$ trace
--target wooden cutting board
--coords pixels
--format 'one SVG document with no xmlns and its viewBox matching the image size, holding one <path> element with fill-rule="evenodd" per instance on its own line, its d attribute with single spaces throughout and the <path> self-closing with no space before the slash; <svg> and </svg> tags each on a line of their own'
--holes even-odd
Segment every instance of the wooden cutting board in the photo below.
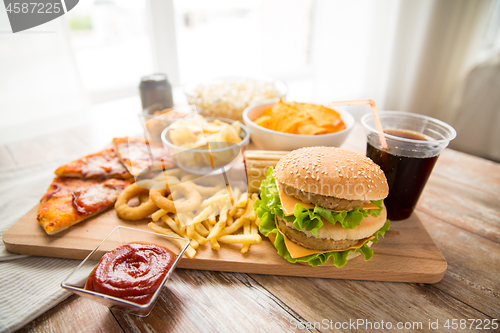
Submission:
<svg viewBox="0 0 500 333">
<path fill-rule="evenodd" d="M 418 213 L 414 213 L 412 217 L 403 221 L 392 222 L 392 227 L 377 244 L 373 244 L 374 256 L 370 261 L 364 261 L 362 255 L 349 261 L 345 267 L 337 268 L 332 264 L 319 267 L 312 267 L 306 264 L 291 264 L 277 254 L 276 249 L 265 236 L 262 245 L 252 245 L 248 254 L 240 254 L 240 245 L 221 244 L 221 250 L 213 251 L 208 244 L 198 247 L 195 259 L 182 258 L 178 265 L 179 268 L 247 273 L 359 280 L 406 282 L 423 283 L 435 283 L 441 280 L 447 267 L 447 262 L 419 220 Z M 38 206 L 32 209 L 3 234 L 3 241 L 7 250 L 13 253 L 63 258 L 84 259 L 114 227 L 120 225 L 148 230 L 147 221 L 139 222 L 126 221 L 118 218 L 114 209 L 78 224 L 58 234 L 50 236 L 46 234 L 37 222 L 36 217 Z"/>
</svg>

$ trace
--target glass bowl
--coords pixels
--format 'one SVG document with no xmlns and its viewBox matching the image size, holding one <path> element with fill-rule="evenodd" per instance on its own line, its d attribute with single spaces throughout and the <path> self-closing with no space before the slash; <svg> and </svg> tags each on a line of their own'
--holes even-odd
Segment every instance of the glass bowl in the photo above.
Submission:
<svg viewBox="0 0 500 333">
<path fill-rule="evenodd" d="M 115 308 L 132 314 L 144 317 L 148 315 L 152 309 L 162 291 L 163 287 L 176 267 L 179 261 L 190 243 L 189 239 L 164 235 L 152 232 L 120 226 L 118 226 L 87 256 L 65 280 L 61 283 L 61 287 L 81 296 L 92 300 L 98 302 L 111 308 Z M 139 242 L 144 243 L 153 244 L 165 247 L 178 256 L 170 268 L 165 277 L 151 299 L 145 304 L 140 304 L 94 291 L 86 290 L 85 286 L 87 279 L 99 262 L 103 255 L 122 245 Z"/>
<path fill-rule="evenodd" d="M 162 133 L 161 137 L 164 147 L 170 150 L 178 167 L 191 174 L 200 175 L 207 175 L 211 173 L 227 171 L 236 163 L 240 160 L 242 161 L 242 155 L 249 143 L 250 139 L 250 132 L 245 125 L 240 124 L 240 135 L 241 141 L 237 144 L 226 142 L 210 142 L 207 144 L 199 147 L 195 147 L 190 149 L 176 146 L 171 139 L 170 134 L 175 125 L 168 126 Z M 234 122 L 234 120 L 217 117 L 205 117 L 204 119 L 208 121 L 218 120 L 230 124 Z"/>
<path fill-rule="evenodd" d="M 154 104 L 142 110 L 139 116 L 142 124 L 143 124 L 146 135 L 150 143 L 158 145 L 162 145 L 161 136 L 162 131 L 173 123 L 193 113 L 197 113 L 197 109 L 195 105 L 177 106 L 170 108 L 165 108 L 160 104 Z"/>
<path fill-rule="evenodd" d="M 184 88 L 184 92 L 189 103 L 197 106 L 204 116 L 211 117 L 221 117 L 229 119 L 243 121 L 242 114 L 244 109 L 251 105 L 263 103 L 278 102 L 280 98 L 285 99 L 288 89 L 286 84 L 282 81 L 265 78 L 239 77 L 222 77 L 216 79 L 188 84 Z"/>
</svg>

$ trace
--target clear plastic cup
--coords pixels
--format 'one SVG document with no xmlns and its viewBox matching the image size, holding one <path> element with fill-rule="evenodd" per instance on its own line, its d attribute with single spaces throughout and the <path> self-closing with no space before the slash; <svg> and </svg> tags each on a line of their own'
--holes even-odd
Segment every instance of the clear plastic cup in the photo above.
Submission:
<svg viewBox="0 0 500 333">
<path fill-rule="evenodd" d="M 389 187 L 389 196 L 384 200 L 388 213 L 388 219 L 393 220 L 402 220 L 410 217 L 426 184 L 439 155 L 448 145 L 450 141 L 456 137 L 456 130 L 449 125 L 437 119 L 423 115 L 396 111 L 383 111 L 379 113 L 388 148 L 384 150 L 380 142 L 372 114 L 367 114 L 361 118 L 367 137 L 367 156 L 380 166 L 386 176 Z"/>
</svg>

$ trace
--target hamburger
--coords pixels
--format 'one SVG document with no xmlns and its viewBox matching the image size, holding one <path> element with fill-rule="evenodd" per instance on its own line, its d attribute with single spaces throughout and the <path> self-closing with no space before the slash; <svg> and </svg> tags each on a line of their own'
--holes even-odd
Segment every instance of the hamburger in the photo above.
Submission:
<svg viewBox="0 0 500 333">
<path fill-rule="evenodd" d="M 388 185 L 383 171 L 373 161 L 366 157 L 353 152 L 332 147 L 309 147 L 292 151 L 279 160 L 274 170 L 269 167 L 266 179 L 262 181 L 260 188 L 260 198 L 255 204 L 254 208 L 260 221 L 259 229 L 261 233 L 272 240 L 279 254 L 291 262 L 306 262 L 313 266 L 320 266 L 332 258 L 335 266 L 340 267 L 344 266 L 350 258 L 362 254 L 367 261 L 374 255 L 370 244 L 378 242 L 379 236 L 383 236 L 390 226 L 383 200 L 388 194 Z"/>
</svg>

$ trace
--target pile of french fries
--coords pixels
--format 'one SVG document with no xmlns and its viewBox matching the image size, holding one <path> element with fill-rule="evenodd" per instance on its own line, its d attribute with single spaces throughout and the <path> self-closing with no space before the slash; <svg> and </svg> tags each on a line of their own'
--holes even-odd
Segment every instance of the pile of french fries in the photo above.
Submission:
<svg viewBox="0 0 500 333">
<path fill-rule="evenodd" d="M 185 253 L 190 258 L 194 258 L 197 248 L 208 242 L 213 250 L 220 250 L 220 243 L 231 244 L 242 244 L 241 253 L 249 252 L 250 245 L 261 244 L 262 239 L 258 232 L 258 221 L 252 206 L 258 198 L 257 194 L 242 193 L 238 188 L 225 188 L 208 197 L 204 198 L 199 208 L 193 213 L 178 212 L 173 214 L 161 209 L 150 215 L 153 221 L 148 224 L 149 228 L 155 232 L 176 237 L 189 238 L 191 242 Z"/>
</svg>

